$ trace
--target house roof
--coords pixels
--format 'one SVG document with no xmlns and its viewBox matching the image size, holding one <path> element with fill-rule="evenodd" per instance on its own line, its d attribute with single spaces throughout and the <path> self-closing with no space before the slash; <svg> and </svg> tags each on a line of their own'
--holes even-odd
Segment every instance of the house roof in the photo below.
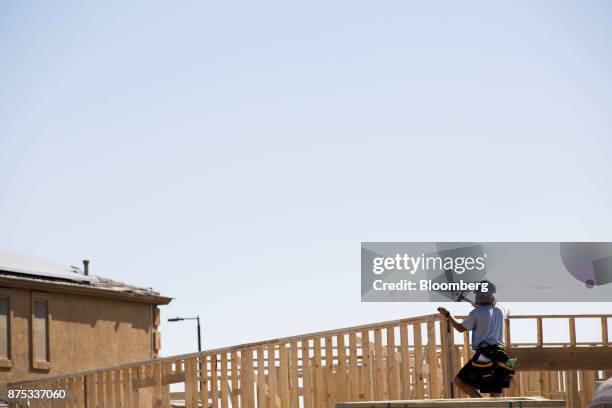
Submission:
<svg viewBox="0 0 612 408">
<path fill-rule="evenodd" d="M 0 286 L 6 286 L 23 287 L 32 289 L 72 293 L 85 295 L 117 298 L 156 304 L 168 304 L 172 299 L 161 295 L 150 288 L 144 288 L 98 276 L 86 275 L 80 268 L 73 266 L 65 266 L 51 263 L 47 261 L 28 256 L 19 255 L 0 251 Z"/>
</svg>

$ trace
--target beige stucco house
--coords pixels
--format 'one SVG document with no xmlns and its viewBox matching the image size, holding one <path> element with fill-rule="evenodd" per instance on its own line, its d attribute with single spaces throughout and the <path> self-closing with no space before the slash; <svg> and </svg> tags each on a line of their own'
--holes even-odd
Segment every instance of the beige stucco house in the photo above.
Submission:
<svg viewBox="0 0 612 408">
<path fill-rule="evenodd" d="M 168 304 L 171 299 L 149 289 L 134 286 L 89 274 L 87 260 L 81 268 L 60 266 L 33 258 L 0 252 L 0 387 L 10 382 L 110 366 L 158 357 L 160 346 L 158 306 Z"/>
</svg>

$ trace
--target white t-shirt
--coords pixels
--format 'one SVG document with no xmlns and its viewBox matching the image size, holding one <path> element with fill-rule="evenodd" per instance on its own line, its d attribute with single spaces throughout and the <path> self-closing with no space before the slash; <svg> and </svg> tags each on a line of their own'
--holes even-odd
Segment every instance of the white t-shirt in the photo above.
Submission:
<svg viewBox="0 0 612 408">
<path fill-rule="evenodd" d="M 493 306 L 479 306 L 471 311 L 461 324 L 467 330 L 472 332 L 472 339 L 471 341 L 472 349 L 477 350 L 479 345 L 484 342 L 490 345 L 499 345 L 503 344 L 503 323 L 508 313 L 506 309 L 498 305 Z"/>
</svg>

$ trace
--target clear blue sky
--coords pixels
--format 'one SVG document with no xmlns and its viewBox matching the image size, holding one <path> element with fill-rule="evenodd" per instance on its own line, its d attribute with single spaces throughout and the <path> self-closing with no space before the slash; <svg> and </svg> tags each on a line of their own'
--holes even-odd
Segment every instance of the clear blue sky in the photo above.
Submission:
<svg viewBox="0 0 612 408">
<path fill-rule="evenodd" d="M 359 242 L 373 240 L 612 240 L 612 176 L 612 4 L 607 1 L 554 1 L 460 2 L 392 1 L 278 2 L 82 2 L 4 1 L 0 3 L 0 248 L 72 265 L 90 257 L 94 273 L 154 288 L 176 298 L 163 316 L 200 313 L 204 319 L 206 348 L 434 311 L 431 304 L 359 304 Z M 194 350 L 191 324 L 163 324 L 164 355 Z M 512 305 L 517 312 L 611 311 L 610 304 L 579 305 Z"/>
</svg>

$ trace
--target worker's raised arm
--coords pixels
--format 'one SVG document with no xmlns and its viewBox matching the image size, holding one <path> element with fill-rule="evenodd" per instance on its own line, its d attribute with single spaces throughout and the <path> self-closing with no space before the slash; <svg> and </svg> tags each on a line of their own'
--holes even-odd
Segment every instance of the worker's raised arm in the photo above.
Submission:
<svg viewBox="0 0 612 408">
<path fill-rule="evenodd" d="M 454 319 L 451 315 L 449 311 L 444 308 L 441 307 L 437 309 L 440 314 L 449 320 L 450 323 L 454 329 L 461 333 L 462 333 L 468 330 L 461 324 Z"/>
</svg>

